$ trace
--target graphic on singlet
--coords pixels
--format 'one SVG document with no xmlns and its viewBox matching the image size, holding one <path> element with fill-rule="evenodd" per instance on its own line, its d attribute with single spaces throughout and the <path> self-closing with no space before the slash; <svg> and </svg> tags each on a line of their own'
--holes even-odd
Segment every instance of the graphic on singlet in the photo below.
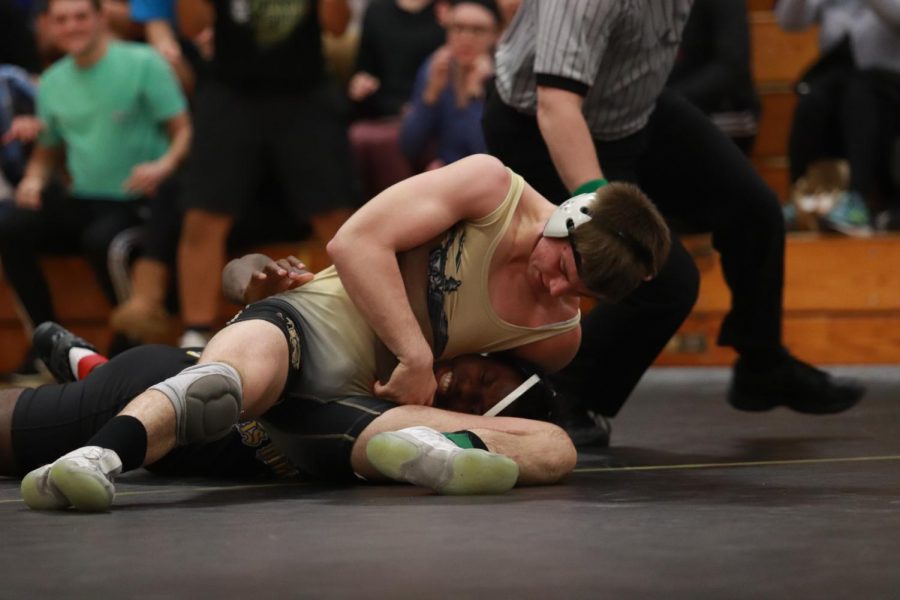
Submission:
<svg viewBox="0 0 900 600">
<path fill-rule="evenodd" d="M 434 357 L 441 356 L 448 342 L 448 333 L 449 325 L 445 305 L 446 298 L 448 294 L 456 293 L 463 282 L 447 274 L 449 258 L 453 255 L 452 266 L 453 272 L 459 272 L 465 243 L 465 230 L 461 225 L 457 225 L 447 233 L 441 245 L 429 253 L 427 303 L 429 318 L 434 340 Z"/>
<path fill-rule="evenodd" d="M 287 478 L 299 475 L 299 471 L 291 464 L 287 458 L 271 441 L 263 426 L 257 420 L 249 420 L 234 425 L 240 436 L 243 445 L 256 449 L 255 454 L 256 459 L 268 467 L 276 478 Z"/>
<path fill-rule="evenodd" d="M 263 48 L 277 45 L 289 37 L 296 28 L 306 17 L 310 10 L 312 0 L 231 0 L 230 5 L 231 17 L 237 24 L 250 24 L 253 30 L 255 40 L 259 46 Z"/>
</svg>

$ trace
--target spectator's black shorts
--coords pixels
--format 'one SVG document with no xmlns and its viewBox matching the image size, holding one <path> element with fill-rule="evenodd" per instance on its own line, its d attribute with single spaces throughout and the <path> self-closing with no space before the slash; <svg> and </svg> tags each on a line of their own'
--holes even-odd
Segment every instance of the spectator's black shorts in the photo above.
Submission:
<svg viewBox="0 0 900 600">
<path fill-rule="evenodd" d="M 277 178 L 288 206 L 298 221 L 308 221 L 308 217 L 339 208 L 355 208 L 361 204 L 361 193 L 353 171 L 347 131 L 345 103 L 334 85 L 324 84 L 307 91 L 291 93 L 243 93 L 211 79 L 199 85 L 195 99 L 193 144 L 186 169 L 183 209 L 199 209 L 238 217 L 256 208 L 263 178 Z"/>
</svg>

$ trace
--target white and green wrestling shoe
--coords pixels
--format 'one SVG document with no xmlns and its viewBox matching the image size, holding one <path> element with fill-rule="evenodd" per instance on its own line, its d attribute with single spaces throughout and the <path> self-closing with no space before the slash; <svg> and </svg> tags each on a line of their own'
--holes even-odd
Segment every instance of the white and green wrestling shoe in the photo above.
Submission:
<svg viewBox="0 0 900 600">
<path fill-rule="evenodd" d="M 21 484 L 22 497 L 28 507 L 35 510 L 61 510 L 72 506 L 79 511 L 100 512 L 109 510 L 115 495 L 113 478 L 121 472 L 122 462 L 114 451 L 94 446 L 86 446 L 70 452 L 52 463 L 33 470 L 24 477 Z"/>
<path fill-rule="evenodd" d="M 391 479 L 429 488 L 441 494 L 456 495 L 498 494 L 511 490 L 518 478 L 518 465 L 508 457 L 479 449 L 459 447 L 439 432 L 427 427 L 417 426 L 396 431 L 377 434 L 368 443 L 366 449 L 368 459 L 376 469 Z"/>
</svg>

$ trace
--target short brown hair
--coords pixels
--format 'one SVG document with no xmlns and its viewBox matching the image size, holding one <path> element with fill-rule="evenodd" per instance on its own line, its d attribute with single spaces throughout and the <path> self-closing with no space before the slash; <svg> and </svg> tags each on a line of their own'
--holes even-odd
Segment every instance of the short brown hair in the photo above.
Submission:
<svg viewBox="0 0 900 600">
<path fill-rule="evenodd" d="M 586 287 L 608 301 L 617 302 L 629 294 L 646 278 L 657 274 L 668 256 L 671 243 L 669 228 L 656 208 L 647 196 L 637 187 L 627 183 L 615 182 L 606 185 L 597 190 L 595 198 L 589 208 L 592 219 L 572 232 L 572 242 L 580 258 L 579 275 Z"/>
</svg>

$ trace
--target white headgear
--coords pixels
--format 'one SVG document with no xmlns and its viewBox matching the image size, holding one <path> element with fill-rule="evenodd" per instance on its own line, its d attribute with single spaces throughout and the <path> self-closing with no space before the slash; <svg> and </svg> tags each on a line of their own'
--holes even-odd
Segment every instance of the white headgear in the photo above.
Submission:
<svg viewBox="0 0 900 600">
<path fill-rule="evenodd" d="M 573 231 L 583 224 L 591 220 L 590 205 L 595 199 L 595 193 L 585 193 L 570 198 L 557 207 L 546 223 L 543 233 L 544 237 L 559 238 L 568 237 Z"/>
</svg>

